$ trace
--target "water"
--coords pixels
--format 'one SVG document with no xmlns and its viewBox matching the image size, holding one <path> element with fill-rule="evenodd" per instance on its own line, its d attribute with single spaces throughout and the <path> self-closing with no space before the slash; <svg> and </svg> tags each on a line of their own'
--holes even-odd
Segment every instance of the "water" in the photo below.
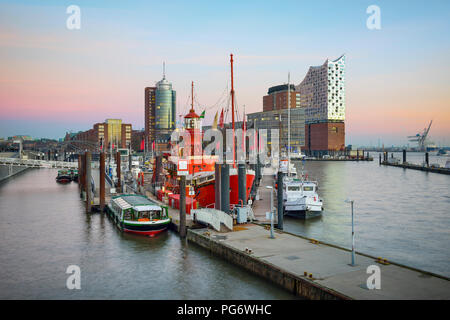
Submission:
<svg viewBox="0 0 450 320">
<path fill-rule="evenodd" d="M 325 203 L 322 217 L 312 220 L 304 221 L 289 217 L 285 217 L 284 230 L 345 247 L 351 249 L 351 206 L 343 201 L 348 198 L 354 199 L 356 250 L 365 253 L 414 267 L 450 277 L 450 176 L 394 167 L 378 166 L 378 153 L 372 153 L 374 162 L 317 162 L 312 161 L 304 163 L 310 178 L 319 181 L 319 194 Z M 415 153 L 407 153 L 407 161 L 420 164 L 424 158 L 423 154 Z M 430 155 L 430 163 L 443 162 L 445 157 L 437 157 Z M 300 173 L 301 164 L 296 162 L 297 172 Z M 394 153 L 394 157 L 401 158 L 401 153 Z"/>
<path fill-rule="evenodd" d="M 213 255 L 191 243 L 186 244 L 174 233 L 170 231 L 152 239 L 121 233 L 108 218 L 100 214 L 84 214 L 84 203 L 79 199 L 77 183 L 63 185 L 55 183 L 56 170 L 38 168 L 17 176 L 0 185 L 0 299 L 291 299 L 296 298 L 288 292 Z M 68 265 L 78 265 L 81 269 L 81 290 L 67 290 L 66 285 Z"/>
</svg>

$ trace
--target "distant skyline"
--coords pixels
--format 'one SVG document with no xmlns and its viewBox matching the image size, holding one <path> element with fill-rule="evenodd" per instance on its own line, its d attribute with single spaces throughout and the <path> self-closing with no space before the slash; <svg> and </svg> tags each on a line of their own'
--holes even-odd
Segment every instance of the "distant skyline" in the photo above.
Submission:
<svg viewBox="0 0 450 320">
<path fill-rule="evenodd" d="M 166 76 L 177 92 L 177 114 L 185 114 L 189 107 L 190 83 L 194 80 L 198 112 L 206 109 L 205 124 L 211 123 L 216 112 L 227 105 L 218 105 L 229 83 L 229 54 L 233 52 L 235 60 L 235 85 L 238 109 L 248 113 L 262 111 L 262 99 L 270 86 L 286 83 L 289 71 L 292 84 L 300 84 L 309 67 L 346 54 L 346 144 L 378 146 L 378 141 L 386 146 L 407 144 L 407 136 L 420 132 L 433 120 L 429 138 L 437 144 L 450 145 L 450 67 L 447 61 L 450 54 L 450 1 L 319 1 L 125 1 L 0 1 L 0 137 L 24 134 L 36 137 L 62 138 L 69 131 L 89 130 L 94 123 L 117 117 L 139 129 L 144 128 L 144 88 L 153 85 L 162 78 L 162 63 L 166 63 Z M 366 7 L 374 4 L 381 8 L 381 30 L 368 30 Z M 81 10 L 81 30 L 68 30 L 66 7 L 77 4 Z"/>
</svg>

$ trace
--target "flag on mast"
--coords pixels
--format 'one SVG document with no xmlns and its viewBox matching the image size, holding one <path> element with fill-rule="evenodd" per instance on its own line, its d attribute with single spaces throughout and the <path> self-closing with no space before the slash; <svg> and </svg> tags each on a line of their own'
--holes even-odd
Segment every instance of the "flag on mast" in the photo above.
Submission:
<svg viewBox="0 0 450 320">
<path fill-rule="evenodd" d="M 224 112 L 223 108 L 222 108 L 219 120 L 219 126 L 220 128 L 224 128 Z"/>
<path fill-rule="evenodd" d="M 218 114 L 218 110 L 215 115 L 214 120 L 212 125 L 212 129 L 217 129 Z"/>
<path fill-rule="evenodd" d="M 204 110 L 199 117 L 200 119 L 204 119 L 205 115 L 205 110 Z"/>
</svg>

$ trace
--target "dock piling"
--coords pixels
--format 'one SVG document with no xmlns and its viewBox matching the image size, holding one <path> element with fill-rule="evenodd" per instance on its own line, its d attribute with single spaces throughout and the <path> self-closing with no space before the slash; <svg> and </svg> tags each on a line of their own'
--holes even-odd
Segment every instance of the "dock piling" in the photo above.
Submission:
<svg viewBox="0 0 450 320">
<path fill-rule="evenodd" d="M 221 165 L 217 163 L 215 165 L 215 209 L 220 210 L 221 210 Z"/>
<path fill-rule="evenodd" d="M 221 171 L 221 211 L 228 213 L 230 213 L 230 194 L 229 173 L 229 165 L 225 163 L 220 166 L 222 166 Z"/>
<path fill-rule="evenodd" d="M 179 233 L 181 238 L 185 238 L 186 236 L 186 177 L 181 175 L 180 180 L 180 204 L 179 208 L 180 216 L 180 220 Z"/>
<path fill-rule="evenodd" d="M 406 151 L 407 150 L 403 149 L 403 164 L 407 163 L 406 162 Z"/>
<path fill-rule="evenodd" d="M 246 172 L 245 163 L 242 163 L 238 164 L 238 190 L 239 202 L 237 203 L 242 203 L 243 207 L 247 204 L 247 200 L 246 193 L 247 195 L 246 188 Z"/>
<path fill-rule="evenodd" d="M 117 152 L 116 155 L 116 165 L 117 183 L 117 187 L 119 190 L 120 193 L 121 187 L 121 159 L 120 152 Z"/>
<path fill-rule="evenodd" d="M 429 154 L 427 151 L 425 154 L 425 158 L 426 166 L 429 167 Z"/>
<path fill-rule="evenodd" d="M 91 211 L 91 207 L 92 203 L 91 202 L 93 198 L 92 196 L 91 187 L 91 154 L 88 150 L 85 154 L 86 162 L 85 178 L 86 202 L 86 213 L 90 213 Z"/>
<path fill-rule="evenodd" d="M 277 186 L 277 205 L 278 221 L 277 228 L 281 230 L 283 230 L 283 219 L 284 215 L 283 200 L 283 176 L 284 176 L 283 172 L 279 171 L 278 173 Z"/>
<path fill-rule="evenodd" d="M 100 211 L 103 212 L 104 212 L 105 202 L 105 154 L 106 153 L 102 152 L 100 154 L 100 164 L 99 168 L 100 172 L 100 184 L 99 182 L 100 188 L 100 196 L 99 194 L 100 200 Z"/>
</svg>

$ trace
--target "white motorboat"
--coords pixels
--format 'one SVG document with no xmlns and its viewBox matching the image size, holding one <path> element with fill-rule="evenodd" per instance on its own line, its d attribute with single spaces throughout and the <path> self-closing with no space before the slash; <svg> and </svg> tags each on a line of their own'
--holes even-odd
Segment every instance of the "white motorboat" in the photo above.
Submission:
<svg viewBox="0 0 450 320">
<path fill-rule="evenodd" d="M 305 155 L 300 152 L 296 153 L 290 153 L 290 160 L 293 161 L 300 161 L 306 158 L 306 155 Z"/>
<path fill-rule="evenodd" d="M 305 219 L 316 217 L 321 215 L 323 208 L 323 201 L 318 197 L 317 191 L 318 183 L 314 181 L 303 181 L 299 179 L 294 179 L 286 177 L 284 184 L 284 188 L 283 192 L 284 196 L 284 210 L 285 214 Z"/>
</svg>

